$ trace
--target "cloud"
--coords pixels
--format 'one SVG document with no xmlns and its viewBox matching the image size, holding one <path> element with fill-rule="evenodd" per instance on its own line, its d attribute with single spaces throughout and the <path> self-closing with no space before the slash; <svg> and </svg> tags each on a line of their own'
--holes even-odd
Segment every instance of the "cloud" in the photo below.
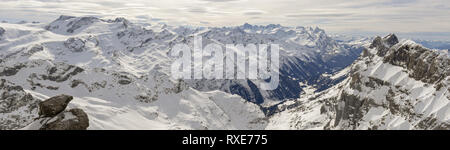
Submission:
<svg viewBox="0 0 450 150">
<path fill-rule="evenodd" d="M 343 17 L 353 15 L 350 13 L 321 13 L 319 14 L 287 14 L 286 17 L 298 18 L 309 17 L 319 17 L 323 18 L 338 17 Z"/>
<path fill-rule="evenodd" d="M 257 15 L 261 15 L 265 13 L 264 11 L 258 10 L 246 10 L 248 11 L 244 11 L 243 14 L 244 15 L 252 16 Z"/>
<path fill-rule="evenodd" d="M 187 11 L 193 13 L 207 13 L 208 11 L 204 8 L 198 7 L 196 8 L 188 8 Z"/>
<path fill-rule="evenodd" d="M 337 32 L 355 31 L 400 32 L 440 32 L 447 31 L 450 25 L 449 0 L 329 0 L 212 0 L 129 0 L 125 1 L 109 0 L 70 0 L 28 0 L 24 1 L 12 0 L 2 0 L 0 10 L 0 20 L 10 20 L 14 22 L 18 20 L 49 22 L 61 15 L 113 17 L 124 17 L 132 21 L 159 21 L 163 19 L 167 24 L 176 25 L 223 26 L 241 25 L 246 22 L 253 24 L 280 24 L 288 26 L 319 26 L 328 31 Z"/>
<path fill-rule="evenodd" d="M 238 0 L 203 0 L 201 1 L 214 2 L 227 2 L 240 1 Z"/>
<path fill-rule="evenodd" d="M 157 21 L 156 22 L 164 20 L 165 19 L 157 18 L 152 18 L 149 20 L 153 21 Z"/>
</svg>

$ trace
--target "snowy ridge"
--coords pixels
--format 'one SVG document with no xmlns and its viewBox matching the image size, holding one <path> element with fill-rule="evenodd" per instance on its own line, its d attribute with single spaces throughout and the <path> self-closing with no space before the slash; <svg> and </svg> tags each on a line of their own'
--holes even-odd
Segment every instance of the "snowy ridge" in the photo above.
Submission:
<svg viewBox="0 0 450 150">
<path fill-rule="evenodd" d="M 77 108 L 81 108 L 87 112 L 90 118 L 90 129 L 254 129 L 259 129 L 264 126 L 264 122 L 259 124 L 255 121 L 264 116 L 259 107 L 251 103 L 249 103 L 237 96 L 233 96 L 219 91 L 207 92 L 200 92 L 183 85 L 182 83 L 174 83 L 168 80 L 167 76 L 156 71 L 149 77 L 137 78 L 129 74 L 103 70 L 84 70 L 77 67 L 62 63 L 56 64 L 46 61 L 38 60 L 34 60 L 20 66 L 27 66 L 21 69 L 14 76 L 3 76 L 4 79 L 22 85 L 27 93 L 31 94 L 35 99 L 43 100 L 59 93 L 64 93 L 76 96 L 72 106 Z M 255 125 L 247 124 L 250 122 L 256 122 Z"/>
<path fill-rule="evenodd" d="M 223 46 L 230 43 L 251 43 L 255 44 L 266 43 L 274 43 L 280 45 L 280 57 L 281 61 L 280 72 L 280 87 L 273 91 L 263 91 L 253 88 L 255 85 L 255 81 L 246 80 L 220 81 L 199 81 L 187 82 L 195 88 L 203 90 L 220 89 L 227 92 L 244 96 L 244 98 L 258 104 L 264 103 L 268 100 L 281 100 L 298 98 L 303 89 L 297 82 L 306 82 L 312 86 L 315 86 L 319 91 L 337 83 L 340 79 L 321 78 L 320 75 L 324 73 L 333 73 L 345 67 L 358 57 L 362 49 L 358 46 L 353 47 L 341 44 L 335 41 L 326 34 L 323 29 L 307 27 L 286 27 L 274 24 L 263 26 L 246 24 L 236 27 L 208 28 L 198 28 L 194 29 L 181 27 L 174 29 L 175 32 L 182 35 L 202 35 L 204 43 L 216 43 Z"/>
<path fill-rule="evenodd" d="M 449 68 L 449 58 L 447 52 L 426 49 L 420 45 L 408 40 L 398 42 L 394 34 L 383 38 L 377 37 L 369 48 L 364 51 L 361 57 L 350 66 L 350 76 L 339 84 L 323 92 L 308 95 L 292 103 L 297 105 L 289 104 L 294 107 L 272 116 L 267 129 L 390 129 L 450 129 L 450 119 Z M 425 70 L 433 75 L 421 71 Z"/>
<path fill-rule="evenodd" d="M 362 49 L 341 44 L 335 41 L 321 29 L 308 27 L 286 27 L 279 25 L 258 26 L 246 24 L 235 27 L 209 28 L 196 28 L 176 27 L 160 24 L 149 25 L 144 27 L 130 22 L 123 18 L 107 19 L 92 17 L 82 17 L 62 16 L 49 24 L 31 23 L 17 24 L 0 23 L 2 30 L 0 41 L 0 78 L 23 88 L 24 94 L 28 93 L 38 100 L 61 94 L 66 94 L 76 97 L 71 105 L 85 110 L 91 118 L 91 129 L 261 129 L 265 128 L 267 121 L 265 117 L 268 111 L 266 107 L 285 100 L 298 98 L 303 90 L 309 93 L 323 90 L 343 80 L 348 74 L 333 78 L 320 75 L 326 73 L 333 74 L 350 64 L 359 54 Z M 184 43 L 193 46 L 194 36 L 202 36 L 204 45 L 214 43 L 221 45 L 230 44 L 263 43 L 268 44 L 273 43 L 281 45 L 280 87 L 273 91 L 263 91 L 256 84 L 261 81 L 248 80 L 173 80 L 170 76 L 170 65 L 175 60 L 167 54 L 175 44 Z M 5 113 L 3 118 L 14 118 L 13 113 Z M 25 122 L 11 128 L 25 127 L 29 121 Z M 29 117 L 36 113 L 29 110 Z"/>
<path fill-rule="evenodd" d="M 212 43 L 225 44 L 238 43 L 275 43 L 281 45 L 281 77 L 282 87 L 270 92 L 263 91 L 253 88 L 253 81 L 223 81 L 210 84 L 211 81 L 199 81 L 187 82 L 193 87 L 200 90 L 219 90 L 240 95 L 245 99 L 257 103 L 263 103 L 265 99 L 282 100 L 292 98 L 298 98 L 302 88 L 297 84 L 289 84 L 293 82 L 306 81 L 322 90 L 336 83 L 336 80 L 319 78 L 322 73 L 333 73 L 345 67 L 357 58 L 361 49 L 357 47 L 347 47 L 338 43 L 326 35 L 324 31 L 318 28 L 304 27 L 285 27 L 278 25 L 256 26 L 247 24 L 236 27 L 210 28 L 196 28 L 174 27 L 159 24 L 143 27 L 135 25 L 122 18 L 111 20 L 105 20 L 92 17 L 78 17 L 62 16 L 48 25 L 42 25 L 46 30 L 30 27 L 26 24 L 20 25 L 12 25 L 6 24 L 1 26 L 8 27 L 8 34 L 12 31 L 23 32 L 20 38 L 13 36 L 5 40 L 4 44 L 0 44 L 0 48 L 8 50 L 0 54 L 6 59 L 12 59 L 26 61 L 30 59 L 45 59 L 57 62 L 65 62 L 85 68 L 100 68 L 111 69 L 130 73 L 137 76 L 145 75 L 158 65 L 162 72 L 168 74 L 168 66 L 174 59 L 167 56 L 168 51 L 175 43 L 186 43 L 192 45 L 194 35 L 202 36 L 205 44 Z M 24 57 L 15 55 L 17 53 L 26 53 L 31 50 L 32 55 Z M 203 89 L 210 86 L 215 88 Z M 211 86 L 217 84 L 225 86 Z"/>
<path fill-rule="evenodd" d="M 263 113 L 257 105 L 250 103 L 238 96 L 229 94 L 219 91 L 200 92 L 187 86 L 183 81 L 172 81 L 168 74 L 168 66 L 172 60 L 167 57 L 168 43 L 178 37 L 167 30 L 158 30 L 146 29 L 135 26 L 120 18 L 112 21 L 88 17 L 71 17 L 63 16 L 49 25 L 42 25 L 38 28 L 24 24 L 0 24 L 5 31 L 0 42 L 0 73 L 3 87 L 3 81 L 16 85 L 21 95 L 15 94 L 10 90 L 4 91 L 5 95 L 11 94 L 18 95 L 13 98 L 1 98 L 2 103 L 12 103 L 16 106 L 3 105 L 1 119 L 11 121 L 2 121 L 1 129 L 17 129 L 25 126 L 37 116 L 36 106 L 37 100 L 42 100 L 62 93 L 72 95 L 76 98 L 70 107 L 81 108 L 87 112 L 90 118 L 90 129 L 263 129 L 265 125 Z"/>
<path fill-rule="evenodd" d="M 286 27 L 279 25 L 258 26 L 247 24 L 235 27 L 209 28 L 198 28 L 176 27 L 159 24 L 144 27 L 131 23 L 123 18 L 108 20 L 91 17 L 80 17 L 62 16 L 50 24 L 16 24 L 0 23 L 0 93 L 9 97 L 0 97 L 0 129 L 17 129 L 27 126 L 37 114 L 36 103 L 54 95 L 65 94 L 71 95 L 75 98 L 68 108 L 82 108 L 89 116 L 90 129 L 448 129 L 450 117 L 448 85 L 449 67 L 448 51 L 429 50 L 411 41 L 399 41 L 395 35 L 374 38 L 372 43 L 366 43 L 367 39 L 356 42 L 348 42 L 336 41 L 319 28 L 303 27 Z M 185 43 L 193 47 L 193 36 L 202 36 L 204 45 L 211 43 L 219 44 L 274 43 L 280 45 L 280 85 L 276 90 L 268 91 L 260 90 L 253 80 L 173 80 L 170 76 L 170 65 L 175 59 L 167 55 L 172 46 L 178 43 Z"/>
</svg>

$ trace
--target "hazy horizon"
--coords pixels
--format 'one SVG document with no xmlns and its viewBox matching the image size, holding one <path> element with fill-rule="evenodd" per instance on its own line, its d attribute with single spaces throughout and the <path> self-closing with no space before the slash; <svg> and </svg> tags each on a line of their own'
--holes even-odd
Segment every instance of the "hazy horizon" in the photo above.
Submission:
<svg viewBox="0 0 450 150">
<path fill-rule="evenodd" d="M 256 25 L 279 24 L 286 26 L 316 26 L 323 29 L 328 33 L 358 35 L 368 35 L 372 36 L 388 33 L 397 33 L 405 38 L 433 40 L 450 40 L 450 5 L 444 0 L 367 0 L 363 1 L 353 0 L 317 0 L 313 1 L 297 0 L 260 0 L 256 1 L 252 0 L 156 0 L 152 1 L 138 0 L 119 1 L 115 0 L 99 0 L 95 1 L 81 0 L 73 0 L 69 1 L 63 0 L 4 0 L 0 9 L 0 19 L 12 22 L 17 22 L 22 20 L 29 21 L 51 22 L 61 15 L 86 16 L 109 17 L 124 17 L 133 22 L 160 22 L 172 25 L 180 25 L 214 27 L 229 26 L 236 26 L 248 23 Z"/>
</svg>

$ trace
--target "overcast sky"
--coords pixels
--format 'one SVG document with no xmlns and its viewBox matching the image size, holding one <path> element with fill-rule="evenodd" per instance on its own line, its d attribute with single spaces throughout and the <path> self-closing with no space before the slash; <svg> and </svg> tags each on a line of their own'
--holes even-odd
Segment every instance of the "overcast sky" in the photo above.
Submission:
<svg viewBox="0 0 450 150">
<path fill-rule="evenodd" d="M 441 32 L 450 32 L 450 0 L 444 0 L 125 0 L 121 1 L 117 0 L 0 0 L 0 20 L 20 20 L 50 22 L 61 14 L 68 15 L 83 16 L 88 15 L 93 16 L 114 17 L 121 16 L 133 21 L 156 22 L 165 22 L 172 25 L 217 26 L 231 26 L 240 25 L 246 22 L 253 24 L 279 24 L 289 26 L 318 26 L 329 32 Z"/>
</svg>

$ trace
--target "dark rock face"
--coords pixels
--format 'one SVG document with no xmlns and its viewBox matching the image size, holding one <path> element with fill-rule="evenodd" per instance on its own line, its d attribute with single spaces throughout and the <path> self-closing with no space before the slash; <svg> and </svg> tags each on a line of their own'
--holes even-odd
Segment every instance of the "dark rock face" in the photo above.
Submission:
<svg viewBox="0 0 450 150">
<path fill-rule="evenodd" d="M 60 17 L 49 25 L 45 27 L 45 29 L 51 31 L 62 28 L 65 28 L 67 33 L 75 33 L 77 30 L 90 25 L 96 22 L 101 20 L 95 17 L 81 17 L 79 18 L 71 16 L 60 16 Z M 68 22 L 66 25 L 65 22 Z"/>
<path fill-rule="evenodd" d="M 95 22 L 96 21 L 100 20 L 99 19 L 95 17 L 82 17 L 78 20 L 75 20 L 68 23 L 67 26 L 70 27 L 67 31 L 69 33 L 74 33 L 74 31 L 84 26 L 89 25 Z"/>
<path fill-rule="evenodd" d="M 74 16 L 70 16 L 62 15 L 56 20 L 58 21 L 62 21 L 67 20 L 72 18 L 76 18 Z"/>
<path fill-rule="evenodd" d="M 0 28 L 0 37 L 3 36 L 4 33 L 6 32 L 5 29 L 4 30 L 1 26 Z"/>
<path fill-rule="evenodd" d="M 73 98 L 72 96 L 64 95 L 59 95 L 46 100 L 40 103 L 39 104 L 39 115 L 42 116 L 47 117 L 51 117 L 56 115 L 60 113 L 65 110 L 65 109 L 69 103 Z"/>
<path fill-rule="evenodd" d="M 81 68 L 76 66 L 70 65 L 63 63 L 58 63 L 54 66 L 52 67 L 47 70 L 48 72 L 49 73 L 45 75 L 41 75 L 41 78 L 44 80 L 48 80 L 58 82 L 63 82 L 67 80 L 71 77 L 76 75 L 84 71 L 85 70 Z"/>
<path fill-rule="evenodd" d="M 439 54 L 433 51 L 419 45 L 413 45 L 407 44 L 400 46 L 394 46 L 399 42 L 397 37 L 393 34 L 390 34 L 384 38 L 376 37 L 373 42 L 370 46 L 370 48 L 377 48 L 377 56 L 384 57 L 383 61 L 390 64 L 403 67 L 410 70 L 410 76 L 415 79 L 428 83 L 434 83 L 439 82 L 443 80 L 450 75 L 450 69 L 446 66 L 450 66 L 450 59 L 443 57 L 439 57 Z"/>
<path fill-rule="evenodd" d="M 119 80 L 118 83 L 122 85 L 127 85 L 131 83 L 131 81 L 127 80 Z"/>
<path fill-rule="evenodd" d="M 378 36 L 376 37 L 375 38 L 371 44 L 369 48 L 377 48 L 383 46 L 383 42 L 381 37 Z"/>
<path fill-rule="evenodd" d="M 114 76 L 118 78 L 118 83 L 122 85 L 127 85 L 132 83 L 132 78 L 129 74 L 125 73 L 113 73 L 113 77 Z"/>
<path fill-rule="evenodd" d="M 58 115 L 51 119 L 43 125 L 40 129 L 41 130 L 86 130 L 89 126 L 89 120 L 87 115 L 83 110 L 79 109 L 75 108 L 77 109 L 71 109 L 58 114 Z"/>
<path fill-rule="evenodd" d="M 26 93 L 22 87 L 14 84 L 4 79 L 0 79 L 0 115 L 3 117 L 0 117 L 0 130 L 7 130 L 23 128 L 28 124 L 32 122 L 32 119 L 36 117 L 35 113 L 38 107 L 38 100 L 34 99 L 30 94 Z"/>
<path fill-rule="evenodd" d="M 85 45 L 86 41 L 82 39 L 78 38 L 71 38 L 67 39 L 64 43 L 65 47 L 66 47 L 72 51 L 73 52 L 80 52 L 84 51 L 85 47 Z"/>
<path fill-rule="evenodd" d="M 106 22 L 113 23 L 111 22 L 116 23 L 122 23 L 125 28 L 128 28 L 132 23 L 130 22 L 126 19 L 122 17 L 118 17 L 120 18 L 117 18 L 113 20 L 106 20 Z"/>
<path fill-rule="evenodd" d="M 363 117 L 364 113 L 362 110 L 362 108 L 364 104 L 365 101 L 361 101 L 360 98 L 354 95 L 349 94 L 345 93 L 343 93 L 342 92 L 340 101 L 344 101 L 344 105 L 343 109 L 338 109 L 341 108 L 337 106 L 335 107 L 336 111 L 336 118 L 335 125 L 336 127 L 339 123 L 341 119 L 344 120 L 349 120 L 353 127 L 356 127 L 357 122 Z"/>
<path fill-rule="evenodd" d="M 4 79 L 0 79 L 0 113 L 6 113 L 11 112 L 30 103 L 33 103 L 34 99 L 31 95 L 26 93 L 21 86 L 12 85 L 12 83 L 10 83 Z"/>
<path fill-rule="evenodd" d="M 351 72 L 349 84 L 350 88 L 360 92 L 364 92 L 361 87 L 365 87 L 365 90 L 376 89 L 382 87 L 386 87 L 390 89 L 385 93 L 386 98 L 381 104 L 370 97 L 351 94 L 344 92 L 337 96 L 326 100 L 332 104 L 325 103 L 321 108 L 321 112 L 333 111 L 335 114 L 335 121 L 333 126 L 339 126 L 348 129 L 355 129 L 360 125 L 359 122 L 371 107 L 380 107 L 389 110 L 391 114 L 403 116 L 411 120 L 421 120 L 418 124 L 414 125 L 414 129 L 434 129 L 443 130 L 448 129 L 450 125 L 446 122 L 439 121 L 434 114 L 423 119 L 423 115 L 414 111 L 414 106 L 410 103 L 408 98 L 403 98 L 404 95 L 412 94 L 400 86 L 396 86 L 389 82 L 381 79 L 369 76 L 365 76 L 359 73 L 360 68 L 356 65 Z M 446 56 L 442 56 L 437 52 L 426 48 L 416 44 L 408 43 L 398 44 L 398 39 L 393 33 L 383 38 L 379 37 L 375 38 L 373 42 L 369 47 L 376 48 L 378 56 L 383 57 L 383 62 L 402 67 L 406 70 L 410 77 L 425 83 L 436 84 L 444 87 L 446 83 L 446 78 L 450 75 L 449 70 L 450 59 Z M 371 54 L 368 50 L 364 50 L 361 57 L 367 57 L 371 58 Z M 377 129 L 379 126 L 373 126 L 369 129 Z"/>
<path fill-rule="evenodd" d="M 48 99 L 40 103 L 39 104 L 39 113 L 40 117 L 34 123 L 39 125 L 39 126 L 31 128 L 37 130 L 37 129 L 42 130 L 86 130 L 89 126 L 89 121 L 88 116 L 83 110 L 76 108 L 68 110 L 65 110 L 70 101 L 74 98 L 68 95 L 59 95 Z"/>
<path fill-rule="evenodd" d="M 394 34 L 390 34 L 385 37 L 383 39 L 388 46 L 391 47 L 396 44 L 400 42 L 399 41 L 396 35 Z"/>
<path fill-rule="evenodd" d="M 35 44 L 37 45 L 33 45 L 31 48 L 30 46 L 29 50 L 24 54 L 29 56 L 33 55 L 33 54 L 44 50 L 44 47 L 41 45 Z"/>
<path fill-rule="evenodd" d="M 382 38 L 378 36 L 375 38 L 369 48 L 377 48 L 378 50 L 377 55 L 381 57 L 385 56 L 389 49 L 391 47 L 399 42 L 398 39 L 395 34 L 389 34 L 389 35 L 383 38 Z"/>
<path fill-rule="evenodd" d="M 387 62 L 393 65 L 404 67 L 411 71 L 410 74 L 411 77 L 417 80 L 420 80 L 427 83 L 432 83 L 439 82 L 443 80 L 450 75 L 450 70 L 448 66 L 450 65 L 450 59 L 443 57 L 439 57 L 437 53 L 418 45 L 414 46 L 408 45 L 404 45 L 398 48 L 392 49 L 390 51 L 384 59 L 384 62 Z"/>
<path fill-rule="evenodd" d="M 12 76 L 17 74 L 21 69 L 27 67 L 23 64 L 17 64 L 12 67 L 4 67 L 0 66 L 0 68 L 4 69 L 2 70 L 4 71 L 0 72 L 0 76 Z"/>
</svg>

